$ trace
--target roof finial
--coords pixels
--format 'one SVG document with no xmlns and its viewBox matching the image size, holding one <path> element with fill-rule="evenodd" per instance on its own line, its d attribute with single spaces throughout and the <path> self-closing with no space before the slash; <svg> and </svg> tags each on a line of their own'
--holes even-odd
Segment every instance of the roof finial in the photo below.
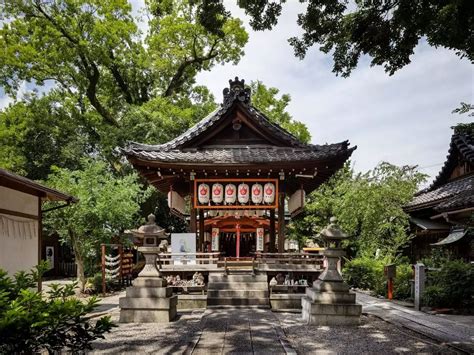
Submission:
<svg viewBox="0 0 474 355">
<path fill-rule="evenodd" d="M 235 100 L 239 100 L 241 102 L 246 104 L 250 104 L 250 100 L 251 94 L 250 88 L 246 88 L 244 79 L 239 80 L 236 76 L 234 80 L 229 80 L 229 88 L 225 88 L 223 91 L 224 99 L 224 103 L 223 101 L 224 106 L 230 106 Z"/>
</svg>

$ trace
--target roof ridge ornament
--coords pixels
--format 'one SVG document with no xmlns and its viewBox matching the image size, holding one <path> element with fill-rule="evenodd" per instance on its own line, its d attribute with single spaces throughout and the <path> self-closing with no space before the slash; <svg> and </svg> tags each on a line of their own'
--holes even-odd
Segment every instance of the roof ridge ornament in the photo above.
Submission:
<svg viewBox="0 0 474 355">
<path fill-rule="evenodd" d="M 238 80 L 240 79 L 236 76 L 234 80 L 230 79 L 229 82 L 229 88 L 225 88 L 223 91 L 224 100 L 223 101 L 223 107 L 226 108 L 230 107 L 233 103 L 237 100 L 245 104 L 249 105 L 251 101 L 251 91 L 249 87 L 245 87 L 245 79 Z"/>
</svg>

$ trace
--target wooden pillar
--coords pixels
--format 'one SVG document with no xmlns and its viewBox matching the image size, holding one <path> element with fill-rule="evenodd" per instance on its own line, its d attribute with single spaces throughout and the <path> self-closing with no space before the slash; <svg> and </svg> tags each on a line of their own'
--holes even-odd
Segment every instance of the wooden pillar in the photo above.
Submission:
<svg viewBox="0 0 474 355">
<path fill-rule="evenodd" d="M 279 200 L 278 209 L 278 251 L 279 253 L 283 253 L 284 251 L 285 235 L 285 202 L 285 195 L 284 191 L 280 191 L 278 196 Z"/>
<path fill-rule="evenodd" d="M 238 223 L 236 226 L 236 257 L 239 258 L 240 256 L 240 226 Z"/>
<path fill-rule="evenodd" d="M 190 183 L 190 209 L 190 220 L 189 231 L 192 233 L 196 233 L 196 211 L 194 207 L 194 202 L 195 204 L 194 197 L 194 181 L 191 180 Z"/>
<path fill-rule="evenodd" d="M 198 242 L 197 251 L 203 251 L 204 235 L 204 212 L 201 208 L 199 211 L 199 229 Z"/>
<path fill-rule="evenodd" d="M 41 262 L 42 258 L 42 201 L 41 197 L 38 197 L 38 227 L 38 232 L 37 230 L 38 238 L 38 264 Z M 39 292 L 43 291 L 42 290 L 42 276 L 40 275 L 39 274 L 37 287 Z M 57 256 L 54 257 L 57 258 Z"/>
<path fill-rule="evenodd" d="M 275 252 L 276 233 L 275 222 L 275 211 L 274 209 L 270 209 L 270 224 L 269 233 L 270 235 L 269 248 L 268 252 Z"/>
</svg>

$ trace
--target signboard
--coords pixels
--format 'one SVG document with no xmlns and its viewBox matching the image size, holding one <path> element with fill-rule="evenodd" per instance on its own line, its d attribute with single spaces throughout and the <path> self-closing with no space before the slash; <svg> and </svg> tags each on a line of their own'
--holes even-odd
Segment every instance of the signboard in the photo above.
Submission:
<svg viewBox="0 0 474 355">
<path fill-rule="evenodd" d="M 219 228 L 212 228 L 211 241 L 212 251 L 219 251 Z"/>
<path fill-rule="evenodd" d="M 259 251 L 263 251 L 264 249 L 264 228 L 257 228 L 256 231 L 256 250 Z"/>
<path fill-rule="evenodd" d="M 196 264 L 196 233 L 171 233 L 171 244 L 172 254 L 184 254 L 182 255 L 173 255 L 172 258 L 174 261 L 174 265 Z M 189 255 L 190 252 L 193 255 Z"/>
<path fill-rule="evenodd" d="M 278 208 L 278 183 L 278 179 L 264 178 L 212 178 L 208 179 L 194 179 L 194 208 L 210 210 L 215 209 L 226 209 L 230 210 L 235 209 L 274 209 Z"/>
</svg>

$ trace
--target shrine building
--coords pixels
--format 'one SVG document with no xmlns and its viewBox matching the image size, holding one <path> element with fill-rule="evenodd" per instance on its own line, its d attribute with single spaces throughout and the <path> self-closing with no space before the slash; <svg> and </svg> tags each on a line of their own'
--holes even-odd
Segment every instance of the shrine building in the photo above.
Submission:
<svg viewBox="0 0 474 355">
<path fill-rule="evenodd" d="M 328 180 L 345 162 L 357 147 L 349 147 L 348 140 L 339 143 L 315 145 L 303 143 L 252 105 L 250 88 L 244 86 L 244 80 L 234 79 L 223 92 L 223 102 L 220 107 L 178 137 L 164 144 L 152 145 L 131 142 L 124 150 L 128 160 L 148 182 L 160 191 L 168 194 L 168 203 L 172 213 L 180 216 L 189 222 L 189 230 L 196 233 L 197 251 L 219 251 L 224 257 L 245 257 L 254 252 L 285 252 L 285 223 L 302 210 L 306 195 Z"/>
</svg>

